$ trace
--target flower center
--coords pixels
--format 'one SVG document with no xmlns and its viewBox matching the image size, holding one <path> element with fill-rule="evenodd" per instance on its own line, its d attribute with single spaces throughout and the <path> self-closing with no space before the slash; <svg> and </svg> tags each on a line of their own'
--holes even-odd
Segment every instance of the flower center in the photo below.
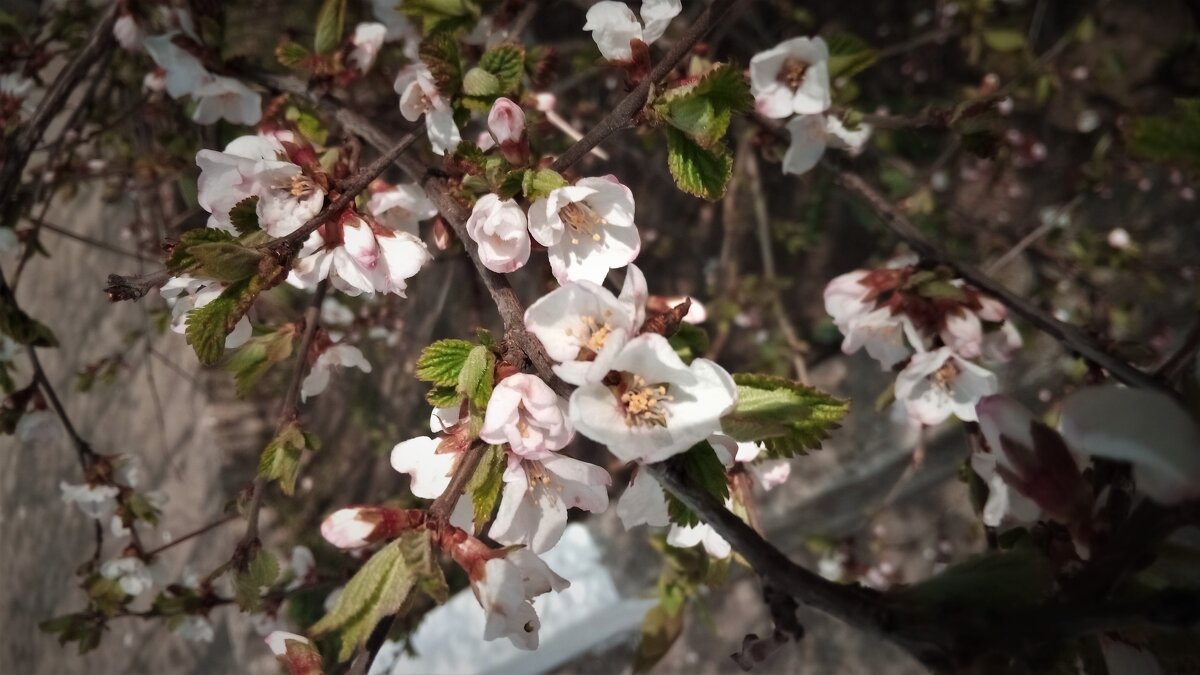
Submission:
<svg viewBox="0 0 1200 675">
<path fill-rule="evenodd" d="M 563 207 L 559 210 L 560 219 L 573 231 L 571 241 L 574 245 L 579 243 L 578 235 L 590 236 L 594 241 L 601 241 L 601 235 L 596 229 L 607 222 L 591 207 L 583 202 L 573 202 Z"/>
<path fill-rule="evenodd" d="M 674 397 L 668 394 L 668 387 L 664 384 L 648 384 L 644 378 L 639 375 L 633 375 L 620 396 L 620 400 L 625 410 L 625 425 L 630 426 L 666 426 L 668 413 L 664 402 L 674 401 Z"/>
<path fill-rule="evenodd" d="M 593 317 L 589 316 L 584 318 L 585 323 L 592 332 L 585 344 L 585 348 L 597 353 L 602 349 L 608 337 L 612 331 L 612 327 L 606 322 L 600 323 Z"/>
<path fill-rule="evenodd" d="M 931 378 L 934 384 L 947 390 L 961 372 L 961 369 L 953 359 L 948 359 L 945 364 L 932 374 Z"/>
<path fill-rule="evenodd" d="M 785 60 L 782 65 L 777 76 L 777 81 L 781 82 L 793 90 L 798 89 L 802 83 L 806 74 L 810 64 L 795 57 L 792 57 Z"/>
<path fill-rule="evenodd" d="M 292 176 L 288 188 L 291 195 L 298 198 L 303 198 L 313 194 L 316 188 L 315 184 L 312 179 L 301 173 Z"/>
</svg>

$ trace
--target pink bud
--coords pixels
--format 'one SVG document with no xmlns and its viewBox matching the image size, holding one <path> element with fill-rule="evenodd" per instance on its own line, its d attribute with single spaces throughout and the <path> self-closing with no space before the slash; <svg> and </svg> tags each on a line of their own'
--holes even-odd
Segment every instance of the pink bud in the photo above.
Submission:
<svg viewBox="0 0 1200 675">
<path fill-rule="evenodd" d="M 322 660 L 320 654 L 312 646 L 309 640 L 303 636 L 283 631 L 275 631 L 263 638 L 267 645 L 285 667 L 290 675 L 320 675 L 322 671 Z"/>
<path fill-rule="evenodd" d="M 513 164 L 521 165 L 527 163 L 529 152 L 528 142 L 525 136 L 525 115 L 521 108 L 509 99 L 501 97 L 496 100 L 488 116 L 488 128 L 491 135 L 495 140 L 506 160 Z"/>
<path fill-rule="evenodd" d="M 378 523 L 368 515 L 369 508 L 347 508 L 336 511 L 323 521 L 321 527 L 321 535 L 330 543 L 338 548 L 347 549 L 359 548 L 365 546 L 371 542 Z"/>
<path fill-rule="evenodd" d="M 488 128 L 496 142 L 500 144 L 519 142 L 524 135 L 525 125 L 525 115 L 519 106 L 509 99 L 501 97 L 496 100 L 488 116 Z"/>
</svg>

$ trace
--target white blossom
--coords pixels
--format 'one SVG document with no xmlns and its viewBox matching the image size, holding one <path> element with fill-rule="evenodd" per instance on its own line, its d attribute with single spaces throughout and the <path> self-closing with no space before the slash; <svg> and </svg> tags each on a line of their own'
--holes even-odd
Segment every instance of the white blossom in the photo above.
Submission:
<svg viewBox="0 0 1200 675">
<path fill-rule="evenodd" d="M 338 344 L 328 348 L 320 354 L 302 383 L 301 388 L 301 401 L 319 394 L 327 388 L 333 368 L 357 368 L 366 373 L 371 373 L 372 367 L 359 349 L 350 345 Z"/>
<path fill-rule="evenodd" d="M 367 211 L 382 224 L 394 230 L 405 232 L 419 237 L 418 226 L 419 222 L 433 218 L 438 214 L 438 210 L 420 186 L 414 183 L 396 185 L 390 189 L 374 191 L 367 204 Z"/>
<path fill-rule="evenodd" d="M 831 96 L 828 65 L 829 52 L 823 38 L 798 37 L 785 41 L 771 49 L 757 54 L 750 61 L 751 94 L 755 97 L 757 111 L 768 117 L 782 119 L 797 115 L 821 114 L 831 106 Z"/>
<path fill-rule="evenodd" d="M 477 200 L 466 223 L 467 234 L 477 243 L 480 261 L 490 270 L 500 273 L 512 272 L 527 264 L 531 248 L 526 215 L 513 199 L 501 200 L 496 194 L 487 194 Z"/>
<path fill-rule="evenodd" d="M 530 374 L 518 373 L 505 378 L 495 385 L 487 406 L 484 421 L 479 433 L 479 439 L 492 444 L 508 443 L 513 453 L 525 457 L 537 458 L 545 453 L 560 450 L 570 442 L 575 433 L 568 418 L 566 401 L 562 399 L 539 377 Z"/>
<path fill-rule="evenodd" d="M 632 192 L 614 176 L 580 178 L 575 185 L 554 189 L 547 197 L 536 200 L 529 209 L 529 230 L 534 239 L 547 248 L 552 271 L 559 282 L 586 281 L 602 284 L 610 269 L 626 266 L 636 258 L 640 250 L 640 237 L 634 221 L 635 207 Z"/>
<path fill-rule="evenodd" d="M 192 642 L 198 642 L 211 643 L 214 639 L 215 635 L 213 626 L 207 618 L 195 615 L 187 615 L 175 626 L 174 632 L 181 637 Z"/>
<path fill-rule="evenodd" d="M 323 538 L 334 546 L 343 549 L 352 549 L 364 547 L 371 542 L 371 536 L 375 531 L 378 523 L 370 518 L 364 518 L 365 509 L 352 507 L 340 509 L 327 517 L 320 526 L 320 532 Z"/>
<path fill-rule="evenodd" d="M 408 474 L 411 478 L 410 489 L 415 496 L 425 499 L 435 499 L 441 495 L 449 484 L 451 474 L 459 453 L 437 453 L 441 440 L 423 435 L 404 441 L 394 447 L 390 456 L 390 462 L 393 469 L 400 473 Z"/>
<path fill-rule="evenodd" d="M 486 560 L 481 578 L 472 578 L 472 590 L 486 614 L 484 639 L 490 641 L 506 636 L 519 649 L 532 650 L 538 647 L 540 622 L 531 601 L 538 596 L 551 591 L 559 592 L 570 586 L 569 582 L 556 574 L 539 558 L 527 549 L 510 551 L 505 557 Z"/>
<path fill-rule="evenodd" d="M 202 85 L 192 91 L 191 95 L 198 101 L 192 116 L 193 121 L 199 124 L 208 125 L 224 119 L 232 123 L 250 126 L 257 124 L 261 120 L 262 108 L 261 95 L 237 79 L 223 76 L 211 76 Z"/>
<path fill-rule="evenodd" d="M 642 524 L 654 527 L 664 527 L 670 524 L 666 500 L 662 489 L 655 478 L 640 466 L 636 474 L 617 505 L 617 514 L 626 530 Z"/>
<path fill-rule="evenodd" d="M 68 504 L 74 503 L 86 516 L 101 521 L 109 519 L 115 511 L 117 506 L 116 499 L 120 491 L 118 487 L 113 485 L 70 484 L 62 481 L 60 487 L 62 500 Z"/>
<path fill-rule="evenodd" d="M 629 265 L 621 296 L 616 298 L 605 288 L 589 281 L 569 282 L 534 302 L 526 311 L 525 322 L 529 330 L 541 341 L 550 357 L 558 363 L 554 368 L 556 374 L 571 384 L 581 385 L 599 381 L 607 375 L 615 358 L 627 341 L 636 334 L 644 320 L 644 304 L 647 295 L 644 276 L 635 265 Z"/>
<path fill-rule="evenodd" d="M 156 570 L 154 566 L 147 566 L 139 557 L 121 557 L 106 561 L 101 565 L 100 572 L 103 577 L 116 580 L 120 588 L 125 594 L 135 597 L 152 588 L 157 581 L 162 577 L 161 570 Z"/>
<path fill-rule="evenodd" d="M 701 523 L 693 526 L 681 526 L 673 523 L 666 539 L 668 545 L 679 548 L 689 548 L 701 543 L 708 555 L 720 559 L 728 558 L 732 552 L 731 545 L 709 525 Z"/>
<path fill-rule="evenodd" d="M 1031 428 L 1035 420 L 1032 414 L 1021 405 L 1002 395 L 984 396 L 976 406 L 979 425 L 990 452 L 973 452 L 970 459 L 972 469 L 988 485 L 989 494 L 981 515 L 982 522 L 989 527 L 998 527 L 1007 521 L 1022 523 L 1036 522 L 1041 517 L 1041 510 L 1036 503 L 1007 484 L 997 467 L 1013 470 L 1012 463 L 1003 447 L 1002 437 L 1031 451 L 1034 447 Z"/>
<path fill-rule="evenodd" d="M 607 446 L 611 452 L 623 461 L 658 461 L 684 451 L 720 429 L 720 418 L 734 407 L 736 399 L 736 388 L 730 375 L 714 362 L 700 358 L 686 366 L 664 337 L 657 334 L 645 334 L 630 340 L 612 362 L 612 369 L 621 374 L 616 384 L 596 382 L 579 387 L 571 396 L 570 405 L 571 419 L 580 433 Z"/>
<path fill-rule="evenodd" d="M 595 513 L 606 511 L 608 504 L 608 487 L 612 479 L 603 468 L 562 455 L 543 451 L 537 459 L 523 457 L 510 453 L 503 479 L 505 484 L 497 513 L 488 535 L 498 542 L 512 545 L 525 544 L 535 553 L 546 552 L 558 542 L 566 526 L 568 508 L 578 508 Z"/>
<path fill-rule="evenodd" d="M 224 151 L 202 150 L 196 154 L 196 162 L 201 171 L 197 184 L 197 201 L 210 215 L 207 226 L 234 233 L 229 213 L 237 204 L 252 197 L 258 197 L 256 212 L 260 227 L 274 238 L 292 233 L 320 211 L 324 203 L 325 192 L 302 172 L 301 168 L 288 160 L 281 140 L 291 140 L 291 133 L 240 136 L 227 145 Z"/>
<path fill-rule="evenodd" d="M 837 117 L 820 114 L 806 114 L 794 116 L 785 126 L 790 136 L 790 143 L 782 161 L 782 173 L 798 175 L 806 173 L 816 165 L 824 154 L 826 148 L 830 146 L 849 151 L 852 155 L 860 152 L 871 134 L 871 126 L 862 123 L 856 130 L 847 129 Z"/>
<path fill-rule="evenodd" d="M 351 38 L 352 49 L 347 58 L 348 63 L 359 70 L 363 74 L 367 73 L 373 65 L 384 42 L 388 29 L 383 23 L 373 22 L 364 22 L 356 25 L 355 30 Z"/>
<path fill-rule="evenodd" d="M 123 12 L 113 24 L 113 36 L 122 49 L 131 52 L 139 52 L 144 50 L 143 41 L 145 36 L 143 31 L 132 15 Z"/>
<path fill-rule="evenodd" d="M 682 11 L 682 0 L 645 0 L 640 7 L 641 22 L 626 3 L 609 0 L 604 0 L 591 6 L 587 12 L 584 30 L 592 32 L 592 36 L 603 57 L 609 61 L 627 62 L 633 59 L 631 41 L 637 39 L 649 45 L 661 38 L 672 19 Z"/>
<path fill-rule="evenodd" d="M 958 356 L 948 347 L 942 347 L 937 350 L 915 354 L 907 366 L 896 376 L 895 393 L 897 400 L 903 403 L 911 419 L 925 425 L 937 425 L 953 415 L 964 421 L 977 421 L 975 406 L 982 397 L 997 392 L 997 381 L 995 375 L 983 368 Z"/>
<path fill-rule="evenodd" d="M 409 232 L 393 230 L 384 226 L 364 220 L 355 214 L 347 214 L 337 223 L 332 223 L 310 234 L 300 252 L 299 259 L 288 281 L 303 288 L 313 288 L 320 280 L 328 278 L 335 288 L 351 296 L 367 293 L 390 293 L 406 298 L 407 280 L 416 274 L 432 257 L 423 241 Z"/>
<path fill-rule="evenodd" d="M 396 78 L 394 85 L 394 91 L 400 95 L 400 110 L 406 120 L 415 121 L 424 114 L 427 132 L 434 154 L 443 155 L 448 150 L 453 151 L 461 140 L 461 135 L 453 117 L 453 110 L 440 93 L 428 67 L 419 62 L 403 69 Z"/>
</svg>

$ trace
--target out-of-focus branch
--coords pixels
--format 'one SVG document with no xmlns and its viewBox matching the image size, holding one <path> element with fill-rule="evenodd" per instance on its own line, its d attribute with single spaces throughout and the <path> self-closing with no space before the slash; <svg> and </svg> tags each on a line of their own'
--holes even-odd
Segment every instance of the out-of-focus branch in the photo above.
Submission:
<svg viewBox="0 0 1200 675">
<path fill-rule="evenodd" d="M 11 143 L 4 148 L 5 161 L 0 170 L 0 203 L 11 199 L 24 169 L 47 127 L 56 115 L 62 112 L 67 98 L 86 73 L 114 44 L 112 29 L 117 17 L 118 3 L 114 2 L 104 13 L 90 35 L 84 47 L 61 72 L 49 89 L 30 119 L 15 134 Z"/>
<path fill-rule="evenodd" d="M 969 283 L 999 300 L 1014 313 L 1075 352 L 1106 369 L 1117 379 L 1131 386 L 1159 391 L 1174 396 L 1178 395 L 1157 376 L 1144 372 L 1109 352 L 1079 328 L 1059 321 L 1024 298 L 1014 293 L 973 266 L 955 259 L 928 238 L 894 205 L 857 175 L 837 168 L 825 160 L 824 166 L 832 170 L 841 186 L 867 203 L 887 226 L 923 259 L 948 267 Z"/>
</svg>

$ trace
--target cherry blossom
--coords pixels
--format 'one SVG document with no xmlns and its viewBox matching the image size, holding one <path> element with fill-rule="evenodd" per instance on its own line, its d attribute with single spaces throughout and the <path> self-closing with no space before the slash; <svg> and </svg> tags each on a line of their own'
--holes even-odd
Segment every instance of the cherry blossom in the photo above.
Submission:
<svg viewBox="0 0 1200 675">
<path fill-rule="evenodd" d="M 372 367 L 359 349 L 353 346 L 344 344 L 338 344 L 329 347 L 320 354 L 302 383 L 301 388 L 301 400 L 303 401 L 324 391 L 327 387 L 334 367 L 347 368 L 357 368 L 366 373 L 371 373 Z"/>
<path fill-rule="evenodd" d="M 620 298 L 613 296 L 606 288 L 587 281 L 569 282 L 539 299 L 528 308 L 525 315 L 525 322 L 530 331 L 542 342 L 550 358 L 558 362 L 554 369 L 555 373 L 569 383 L 579 385 L 601 381 L 611 369 L 612 362 L 625 344 L 639 329 L 644 320 L 645 280 L 640 270 L 630 264 Z"/>
<path fill-rule="evenodd" d="M 1200 497 L 1200 438 L 1200 428 L 1193 417 L 1171 397 L 1154 391 L 1110 386 L 1085 388 L 1067 397 L 1062 404 L 1061 433 L 1069 448 L 1074 452 L 1131 463 L 1136 488 L 1154 501 L 1167 505 Z"/>
<path fill-rule="evenodd" d="M 386 41 L 404 40 L 404 55 L 411 60 L 416 60 L 421 37 L 420 32 L 412 23 L 407 16 L 399 10 L 400 4 L 397 0 L 370 0 L 374 16 L 380 22 L 386 26 Z"/>
<path fill-rule="evenodd" d="M 371 69 L 385 40 L 388 29 L 383 23 L 373 22 L 364 22 L 356 25 L 355 30 L 351 38 L 352 49 L 347 58 L 348 63 L 358 69 L 360 73 L 365 74 Z"/>
<path fill-rule="evenodd" d="M 74 503 L 84 515 L 97 520 L 107 520 L 112 516 L 117 507 L 116 499 L 120 491 L 119 487 L 112 485 L 71 484 L 62 480 L 60 483 L 61 499 L 68 504 Z"/>
<path fill-rule="evenodd" d="M 529 230 L 534 239 L 547 248 L 552 271 L 559 282 L 586 281 L 602 284 L 610 269 L 626 266 L 637 257 L 641 244 L 637 227 L 634 222 L 634 201 L 631 191 L 612 175 L 602 177 L 582 178 L 574 185 L 555 189 L 547 197 L 536 200 L 529 209 Z"/>
<path fill-rule="evenodd" d="M 159 67 L 165 71 L 165 89 L 173 99 L 188 95 L 198 100 L 193 116 L 193 121 L 202 124 L 212 124 L 222 117 L 236 124 L 255 125 L 261 120 L 261 95 L 235 79 L 210 73 L 198 59 L 174 41 L 179 31 L 145 38 L 144 43 L 147 52 Z"/>
<path fill-rule="evenodd" d="M 529 148 L 525 133 L 526 118 L 520 106 L 507 98 L 500 97 L 494 103 L 489 113 L 487 122 L 490 137 L 495 143 L 506 160 L 517 165 L 523 164 L 528 160 Z"/>
<path fill-rule="evenodd" d="M 579 387 L 570 398 L 571 419 L 580 433 L 607 446 L 622 461 L 659 461 L 684 451 L 720 429 L 720 418 L 734 407 L 736 399 L 736 388 L 730 375 L 718 365 L 706 359 L 699 358 L 685 365 L 665 337 L 655 334 L 644 334 L 629 341 L 613 361 L 611 369 L 620 373 L 616 383 L 596 382 Z"/>
<path fill-rule="evenodd" d="M 485 442 L 496 444 L 508 443 L 513 453 L 525 457 L 537 458 L 545 453 L 562 449 L 572 440 L 574 431 L 568 418 L 566 402 L 537 376 L 517 372 L 497 383 L 488 402 L 484 421 L 478 437 Z"/>
<path fill-rule="evenodd" d="M 590 7 L 586 15 L 584 30 L 592 32 L 592 36 L 603 57 L 609 61 L 628 62 L 633 60 L 632 40 L 639 40 L 649 45 L 661 38 L 672 19 L 682 11 L 682 0 L 645 0 L 640 7 L 641 22 L 627 4 L 610 0 L 603 0 Z"/>
<path fill-rule="evenodd" d="M 294 140 L 288 131 L 272 135 L 252 135 L 239 137 L 226 146 L 225 151 L 202 150 L 196 154 L 196 162 L 201 171 L 197 184 L 197 201 L 210 215 L 208 226 L 234 233 L 229 213 L 234 206 L 248 198 L 257 197 L 256 212 L 261 228 L 275 238 L 290 234 L 319 212 L 324 204 L 325 192 L 308 177 L 299 166 L 288 160 L 282 142 Z"/>
<path fill-rule="evenodd" d="M 907 366 L 896 376 L 895 393 L 897 400 L 903 403 L 910 417 L 916 422 L 927 425 L 937 425 L 953 415 L 964 421 L 977 421 L 975 406 L 982 397 L 997 392 L 997 381 L 995 375 L 983 368 L 958 356 L 947 346 L 914 355 Z"/>
<path fill-rule="evenodd" d="M 398 472 L 407 474 L 411 477 L 410 490 L 415 496 L 425 499 L 435 499 L 444 492 L 449 483 L 452 470 L 458 458 L 458 453 L 438 453 L 437 450 L 441 443 L 439 439 L 426 436 L 421 436 L 404 441 L 396 445 L 391 452 L 390 461 L 392 468 Z"/>
<path fill-rule="evenodd" d="M 531 246 L 527 229 L 528 222 L 525 214 L 513 199 L 501 200 L 496 194 L 488 194 L 478 199 L 466 223 L 467 234 L 479 245 L 479 257 L 484 266 L 495 272 L 506 273 L 514 271 L 524 266 L 528 260 Z"/>
<path fill-rule="evenodd" d="M 853 318 L 841 327 L 844 334 L 842 350 L 846 354 L 852 354 L 864 348 L 871 357 L 879 362 L 883 370 L 890 370 L 898 363 L 908 358 L 913 352 L 906 340 L 914 331 L 906 316 L 895 316 L 889 308 L 880 308 L 866 314 Z"/>
<path fill-rule="evenodd" d="M 345 212 L 336 223 L 329 223 L 311 234 L 300 251 L 299 259 L 289 278 L 290 282 L 303 288 L 313 288 L 320 280 L 328 278 L 335 288 L 349 295 L 390 293 L 406 298 L 407 280 L 416 274 L 432 257 L 423 241 L 409 232 L 392 230 L 372 220 L 365 220 L 353 212 Z"/>
<path fill-rule="evenodd" d="M 611 477 L 603 468 L 548 451 L 540 451 L 537 458 L 527 458 L 510 452 L 503 479 L 505 484 L 497 513 L 488 535 L 498 542 L 511 545 L 525 544 L 535 553 L 546 552 L 558 542 L 566 525 L 568 508 L 578 508 L 595 513 L 606 511 L 608 504 L 607 486 L 611 484 Z"/>
<path fill-rule="evenodd" d="M 136 597 L 153 587 L 156 583 L 160 583 L 163 577 L 163 571 L 156 565 L 148 565 L 136 556 L 116 558 L 105 562 L 100 566 L 100 575 L 106 578 L 116 580 L 120 588 L 125 594 Z"/>
<path fill-rule="evenodd" d="M 818 114 L 805 114 L 794 117 L 787 122 L 786 128 L 790 136 L 790 143 L 782 161 L 782 173 L 799 175 L 806 173 L 814 167 L 825 153 L 826 148 L 830 146 L 848 151 L 852 154 L 859 153 L 871 135 L 871 126 L 861 123 L 858 128 L 853 130 L 847 129 L 837 117 Z"/>
<path fill-rule="evenodd" d="M 448 103 L 439 92 L 429 68 L 422 63 L 418 62 L 403 69 L 398 75 L 394 84 L 394 91 L 400 95 L 400 110 L 406 120 L 415 121 L 424 115 L 428 135 L 434 154 L 443 155 L 448 150 L 453 151 L 461 140 L 460 132 L 453 118 L 453 111 Z"/>
<path fill-rule="evenodd" d="M 397 185 L 388 189 L 374 191 L 367 204 L 367 211 L 383 225 L 395 231 L 406 232 L 415 236 L 419 236 L 418 226 L 419 222 L 433 218 L 438 214 L 438 210 L 420 186 L 414 183 Z"/>
<path fill-rule="evenodd" d="M 1003 395 L 984 396 L 976 406 L 979 425 L 990 452 L 973 452 L 970 460 L 973 471 L 988 485 L 989 494 L 981 515 L 983 523 L 990 527 L 998 527 L 1006 521 L 1025 523 L 1037 522 L 1042 512 L 1037 504 L 1007 483 L 998 468 L 1002 466 L 1012 471 L 1012 464 L 1005 451 L 1001 438 L 1005 438 L 1026 448 L 1034 448 L 1031 426 L 1035 420 L 1032 414 L 1021 405 Z"/>
<path fill-rule="evenodd" d="M 122 49 L 131 52 L 139 52 L 144 50 L 143 41 L 145 36 L 143 31 L 133 16 L 127 13 L 123 13 L 115 21 L 113 27 L 113 36 Z"/>
<path fill-rule="evenodd" d="M 755 98 L 757 110 L 768 118 L 782 119 L 795 115 L 809 115 L 823 113 L 832 103 L 828 67 L 829 52 L 823 38 L 798 37 L 783 42 L 771 49 L 757 54 L 750 60 L 751 93 Z"/>
<path fill-rule="evenodd" d="M 169 278 L 160 289 L 160 294 L 171 308 L 172 313 L 171 330 L 179 334 L 186 334 L 186 322 L 188 313 L 195 309 L 202 308 L 220 296 L 227 286 L 222 283 L 184 275 Z M 252 330 L 248 317 L 243 316 L 225 339 L 225 347 L 230 350 L 239 347 L 251 338 Z"/>
<path fill-rule="evenodd" d="M 626 530 L 644 524 L 654 527 L 664 527 L 670 524 L 667 505 L 664 493 L 657 480 L 640 466 L 618 503 L 617 514 Z"/>
<path fill-rule="evenodd" d="M 559 592 L 570 586 L 569 582 L 556 574 L 535 554 L 526 549 L 512 550 L 505 556 L 487 560 L 483 565 L 481 574 L 472 576 L 471 588 L 486 614 L 484 639 L 490 641 L 506 636 L 519 649 L 532 650 L 538 647 L 540 622 L 531 601 L 538 596 L 551 591 Z"/>
<path fill-rule="evenodd" d="M 176 634 L 188 641 L 210 643 L 214 640 L 215 632 L 211 623 L 207 618 L 193 614 L 189 614 L 182 617 L 173 629 Z"/>
<path fill-rule="evenodd" d="M 720 559 L 728 558 L 732 554 L 732 549 L 728 542 L 722 537 L 709 525 L 702 523 L 692 526 L 672 525 L 666 539 L 668 545 L 678 548 L 688 548 L 702 544 L 706 552 L 712 557 Z"/>
<path fill-rule="evenodd" d="M 375 514 L 373 509 L 352 507 L 338 510 L 326 518 L 321 524 L 320 531 L 323 538 L 334 546 L 343 549 L 353 549 L 363 547 L 375 540 L 371 537 L 375 534 L 379 523 L 378 519 L 371 517 Z"/>
</svg>

